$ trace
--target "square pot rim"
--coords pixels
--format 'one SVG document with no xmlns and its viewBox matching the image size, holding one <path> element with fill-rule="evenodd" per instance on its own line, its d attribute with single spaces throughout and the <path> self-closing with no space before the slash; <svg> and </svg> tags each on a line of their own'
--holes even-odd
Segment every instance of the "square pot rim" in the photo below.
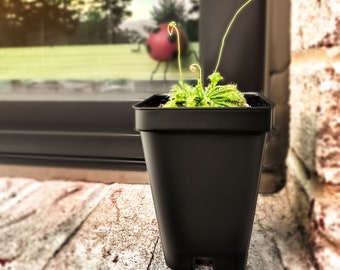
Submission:
<svg viewBox="0 0 340 270">
<path fill-rule="evenodd" d="M 183 110 L 184 111 L 205 110 L 242 110 L 240 111 L 247 110 L 253 110 L 257 109 L 270 108 L 275 106 L 275 104 L 261 93 L 257 92 L 245 92 L 243 93 L 245 97 L 250 96 L 255 96 L 260 98 L 266 105 L 255 106 L 243 107 L 174 107 L 168 108 L 170 107 L 148 106 L 144 106 L 148 103 L 153 99 L 156 98 L 164 98 L 168 97 L 168 94 L 159 94 L 161 93 L 151 95 L 151 96 L 133 105 L 133 109 L 138 110 L 142 109 L 143 110 L 172 110 L 179 111 Z"/>
<path fill-rule="evenodd" d="M 225 132 L 241 134 L 248 133 L 261 133 L 270 131 L 273 126 L 273 118 L 274 103 L 259 93 L 247 92 L 244 96 L 257 96 L 266 106 L 247 107 L 221 108 L 168 108 L 159 107 L 161 100 L 168 97 L 166 94 L 155 94 L 141 102 L 133 106 L 135 113 L 135 129 L 141 132 L 145 131 L 168 132 L 213 132 L 218 133 Z M 149 107 L 144 106 L 148 104 Z"/>
</svg>

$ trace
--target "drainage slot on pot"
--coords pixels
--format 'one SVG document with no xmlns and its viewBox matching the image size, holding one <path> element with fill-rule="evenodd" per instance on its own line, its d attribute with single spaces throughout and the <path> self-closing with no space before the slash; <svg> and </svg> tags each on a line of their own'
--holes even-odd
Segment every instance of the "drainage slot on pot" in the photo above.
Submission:
<svg viewBox="0 0 340 270">
<path fill-rule="evenodd" d="M 199 257 L 198 258 L 194 258 L 194 269 L 199 269 L 206 270 L 210 269 L 208 270 L 214 269 L 213 264 L 213 260 L 209 258 Z"/>
</svg>

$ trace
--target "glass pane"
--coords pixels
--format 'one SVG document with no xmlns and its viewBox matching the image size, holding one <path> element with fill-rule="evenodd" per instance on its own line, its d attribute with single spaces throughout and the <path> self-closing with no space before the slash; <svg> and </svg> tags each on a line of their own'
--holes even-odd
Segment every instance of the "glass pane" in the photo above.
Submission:
<svg viewBox="0 0 340 270">
<path fill-rule="evenodd" d="M 68 91 L 93 92 L 103 92 L 119 90 L 126 91 L 135 90 L 137 84 L 146 85 L 143 91 L 158 91 L 153 87 L 161 82 L 178 80 L 178 68 L 176 60 L 176 42 L 170 40 L 162 23 L 174 20 L 179 22 L 186 34 L 186 38 L 182 39 L 182 46 L 187 42 L 187 48 L 182 53 L 183 74 L 185 79 L 195 79 L 198 74 L 192 74 L 189 70 L 189 64 L 197 62 L 198 48 L 198 32 L 199 0 L 38 0 L 0 0 L 0 93 L 17 93 L 28 91 L 42 93 L 46 91 L 67 93 Z"/>
</svg>

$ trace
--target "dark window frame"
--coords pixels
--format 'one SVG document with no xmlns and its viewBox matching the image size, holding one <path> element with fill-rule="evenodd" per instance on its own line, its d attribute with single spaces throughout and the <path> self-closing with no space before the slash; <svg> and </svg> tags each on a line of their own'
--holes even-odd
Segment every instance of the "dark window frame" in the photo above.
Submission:
<svg viewBox="0 0 340 270">
<path fill-rule="evenodd" d="M 55 166 L 101 168 L 109 169 L 146 170 L 140 136 L 134 129 L 134 113 L 131 106 L 151 94 L 144 92 L 104 96 L 100 99 L 93 100 L 72 98 L 55 100 L 34 100 L 34 97 L 19 99 L 0 99 L 0 163 L 5 164 L 27 164 Z M 226 81 L 236 82 L 243 91 L 264 91 L 268 74 L 266 66 L 266 1 L 260 0 L 254 0 L 252 4 L 241 14 L 234 26 L 227 41 L 223 58 L 219 69 Z M 225 27 L 239 5 L 241 1 L 201 0 L 200 29 L 200 61 L 203 67 L 204 77 L 212 71 Z M 159 88 L 154 90 L 159 93 Z"/>
</svg>

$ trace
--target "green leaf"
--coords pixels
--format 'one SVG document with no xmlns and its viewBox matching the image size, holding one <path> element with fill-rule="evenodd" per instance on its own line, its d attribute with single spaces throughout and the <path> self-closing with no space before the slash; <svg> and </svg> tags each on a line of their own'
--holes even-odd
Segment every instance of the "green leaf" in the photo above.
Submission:
<svg viewBox="0 0 340 270">
<path fill-rule="evenodd" d="M 181 83 L 174 85 L 169 94 L 169 101 L 162 107 L 243 107 L 248 106 L 245 99 L 243 94 L 238 90 L 236 84 L 217 85 L 224 78 L 217 72 L 215 72 L 209 76 L 210 84 L 204 90 L 201 84 L 194 86 L 185 83 Z"/>
</svg>

